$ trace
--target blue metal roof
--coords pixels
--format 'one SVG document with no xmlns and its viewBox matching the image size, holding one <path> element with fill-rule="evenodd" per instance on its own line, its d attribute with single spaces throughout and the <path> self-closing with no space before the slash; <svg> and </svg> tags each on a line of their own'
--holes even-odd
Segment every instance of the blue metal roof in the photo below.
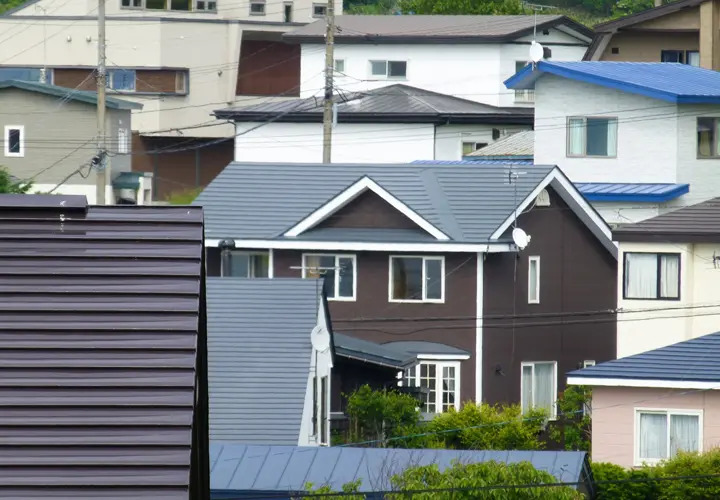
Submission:
<svg viewBox="0 0 720 500">
<path fill-rule="evenodd" d="M 454 462 L 469 463 L 492 461 L 503 463 L 531 462 L 537 469 L 549 472 L 560 482 L 588 481 L 586 452 L 564 451 L 501 451 L 328 447 L 271 446 L 230 444 L 215 442 L 210 444 L 211 478 L 212 498 L 227 498 L 229 492 L 239 496 L 251 492 L 303 492 L 307 483 L 312 483 L 315 488 L 326 485 L 339 492 L 343 485 L 359 479 L 361 492 L 366 492 L 390 489 L 390 478 L 412 466 L 437 464 L 442 471 Z"/>
<path fill-rule="evenodd" d="M 535 87 L 536 80 L 546 73 L 574 80 L 598 85 L 618 90 L 676 103 L 720 103 L 720 72 L 678 63 L 653 63 L 597 61 L 562 62 L 541 61 L 534 65 L 528 65 L 503 83 L 509 89 L 531 89 Z"/>
<path fill-rule="evenodd" d="M 697 382 L 720 382 L 720 332 L 711 334 L 631 356 L 599 364 L 595 366 L 567 373 L 568 377 L 589 378 L 638 379 L 651 380 Z"/>
<path fill-rule="evenodd" d="M 689 184 L 657 184 L 635 183 L 575 183 L 575 185 L 588 201 L 611 202 L 664 202 L 675 199 L 689 192 Z"/>
<path fill-rule="evenodd" d="M 472 157 L 463 157 L 463 160 L 416 160 L 410 163 L 415 164 L 423 164 L 446 165 L 522 165 L 533 164 L 532 159 L 493 160 L 477 159 L 472 159 Z"/>
</svg>

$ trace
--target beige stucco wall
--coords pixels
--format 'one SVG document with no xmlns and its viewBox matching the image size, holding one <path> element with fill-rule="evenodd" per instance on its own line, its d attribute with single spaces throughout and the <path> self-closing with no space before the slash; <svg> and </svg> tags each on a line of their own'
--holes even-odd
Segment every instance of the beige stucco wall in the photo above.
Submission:
<svg viewBox="0 0 720 500">
<path fill-rule="evenodd" d="M 614 463 L 624 467 L 634 467 L 635 425 L 635 409 L 685 409 L 702 411 L 702 452 L 720 446 L 720 393 L 716 391 L 695 391 L 664 389 L 609 387 L 594 387 L 592 405 L 592 461 Z"/>
<path fill-rule="evenodd" d="M 699 32 L 692 33 L 680 32 L 673 33 L 663 32 L 656 33 L 650 32 L 621 32 L 614 35 L 603 53 L 600 60 L 607 61 L 660 62 L 661 50 L 699 50 Z M 612 48 L 619 48 L 619 54 L 612 54 Z"/>
<path fill-rule="evenodd" d="M 633 26 L 634 29 L 654 29 L 658 30 L 663 29 L 677 30 L 686 29 L 699 29 L 700 23 L 700 11 L 699 7 L 693 7 L 684 9 L 665 16 L 640 23 Z"/>
</svg>

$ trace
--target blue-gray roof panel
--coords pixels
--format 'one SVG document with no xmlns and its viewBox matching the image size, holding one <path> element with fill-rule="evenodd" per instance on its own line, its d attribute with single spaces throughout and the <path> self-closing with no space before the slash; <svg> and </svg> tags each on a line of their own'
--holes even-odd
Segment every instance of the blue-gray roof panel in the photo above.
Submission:
<svg viewBox="0 0 720 500">
<path fill-rule="evenodd" d="M 92 91 L 75 90 L 59 86 L 34 82 L 11 80 L 2 80 L 0 83 L 0 89 L 10 88 L 14 88 L 31 92 L 36 92 L 69 100 L 95 105 L 97 104 L 97 93 Z M 106 108 L 127 110 L 138 109 L 142 109 L 143 105 L 138 103 L 108 96 L 106 99 Z"/>
</svg>

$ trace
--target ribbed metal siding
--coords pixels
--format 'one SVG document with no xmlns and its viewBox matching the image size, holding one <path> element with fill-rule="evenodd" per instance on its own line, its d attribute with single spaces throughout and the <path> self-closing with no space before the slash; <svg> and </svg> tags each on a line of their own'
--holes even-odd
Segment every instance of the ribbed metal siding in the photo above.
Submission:
<svg viewBox="0 0 720 500">
<path fill-rule="evenodd" d="M 0 197 L 0 498 L 44 499 L 189 499 L 192 435 L 201 295 L 203 228 L 202 209 L 195 207 L 91 207 L 87 210 L 71 208 L 64 213 L 47 207 L 39 211 L 13 208 L 6 197 Z"/>
</svg>

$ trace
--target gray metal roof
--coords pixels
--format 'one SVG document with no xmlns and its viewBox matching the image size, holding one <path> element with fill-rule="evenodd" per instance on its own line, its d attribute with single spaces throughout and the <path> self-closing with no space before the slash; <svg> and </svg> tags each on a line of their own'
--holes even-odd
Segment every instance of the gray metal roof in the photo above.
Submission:
<svg viewBox="0 0 720 500">
<path fill-rule="evenodd" d="M 439 343 L 423 341 L 396 341 L 383 344 L 386 348 L 397 349 L 408 352 L 416 356 L 424 354 L 447 355 L 455 355 L 462 356 L 469 355 L 469 352 L 455 347 Z"/>
<path fill-rule="evenodd" d="M 206 216 L 206 237 L 213 239 L 231 238 L 240 239 L 281 239 L 286 231 L 366 175 L 452 239 L 451 243 L 486 243 L 494 231 L 514 212 L 516 196 L 519 204 L 555 167 L 551 166 L 522 165 L 518 181 L 510 185 L 508 178 L 512 167 L 507 165 L 486 165 L 481 168 L 471 165 L 368 164 L 230 163 L 192 203 L 204 207 Z"/>
<path fill-rule="evenodd" d="M 97 93 L 92 91 L 76 90 L 69 91 L 68 88 L 47 84 L 33 82 L 12 80 L 2 80 L 0 83 L 0 89 L 13 88 L 33 92 L 40 93 L 73 101 L 97 105 Z M 142 109 L 143 105 L 139 103 L 127 101 L 108 96 L 106 98 L 106 107 L 113 109 L 129 110 L 138 109 Z"/>
<path fill-rule="evenodd" d="M 225 278 L 207 278 L 208 312 L 208 340 L 210 407 L 210 439 L 231 442 L 297 445 L 311 361 L 311 331 L 316 325 L 321 289 L 320 281 L 293 278 L 257 279 Z"/>
<path fill-rule="evenodd" d="M 335 18 L 338 29 L 335 35 L 336 43 L 485 43 L 511 41 L 521 36 L 532 33 L 536 18 L 538 30 L 561 26 L 585 40 L 589 41 L 593 34 L 592 30 L 564 16 L 555 15 L 502 15 L 340 15 Z M 325 20 L 320 20 L 285 34 L 284 40 L 302 43 L 321 43 L 325 33 Z"/>
<path fill-rule="evenodd" d="M 207 451 L 207 436 L 202 433 L 204 412 L 193 410 L 206 396 L 203 354 L 205 339 L 203 279 L 203 213 L 198 207 L 88 206 L 84 196 L 44 195 L 0 195 L 0 293 L 0 365 L 2 372 L 0 410 L 0 499 L 93 498 L 147 500 L 190 500 L 189 479 L 198 475 L 191 468 L 191 448 L 201 458 Z M 208 498 L 196 492 L 191 498 Z"/>
<path fill-rule="evenodd" d="M 588 462 L 586 453 L 577 451 L 504 451 L 411 449 L 331 447 L 249 446 L 212 442 L 211 447 L 211 490 L 214 498 L 220 498 L 221 494 L 252 492 L 292 492 L 305 491 L 307 483 L 312 483 L 315 488 L 326 485 L 339 492 L 344 484 L 357 480 L 361 481 L 359 491 L 366 492 L 390 489 L 390 477 L 403 472 L 407 467 L 435 464 L 442 470 L 451 466 L 454 461 L 462 463 L 477 463 L 491 461 L 503 463 L 514 463 L 528 461 L 538 469 L 550 473 L 560 482 L 588 482 Z M 589 482 L 584 489 L 591 491 Z"/>
<path fill-rule="evenodd" d="M 363 92 L 356 92 L 336 95 L 338 122 L 384 122 L 389 121 L 446 123 L 451 122 L 474 123 L 486 123 L 489 119 L 532 124 L 534 113 L 533 108 L 512 107 L 502 108 L 401 84 L 397 84 Z M 310 98 L 271 102 L 241 107 L 235 107 L 215 111 L 216 117 L 232 119 L 238 121 L 268 121 L 268 116 L 272 116 L 274 122 L 322 122 L 323 100 L 312 97 Z"/>
<path fill-rule="evenodd" d="M 501 139 L 467 155 L 473 159 L 504 159 L 517 156 L 525 158 L 529 157 L 532 158 L 534 154 L 534 131 L 528 130 L 515 133 L 507 137 Z"/>
<path fill-rule="evenodd" d="M 715 198 L 697 204 L 679 209 L 638 223 L 622 225 L 613 231 L 613 239 L 617 241 L 666 242 L 715 242 L 720 241 L 720 198 Z"/>
<path fill-rule="evenodd" d="M 402 350 L 389 345 L 382 345 L 350 336 L 334 332 L 333 336 L 336 356 L 338 356 L 401 369 L 415 364 L 416 358 L 414 354 Z"/>
<path fill-rule="evenodd" d="M 711 334 L 620 359 L 610 361 L 580 370 L 569 372 L 568 376 L 583 378 L 643 379 L 652 380 L 698 382 L 720 382 L 720 332 Z"/>
</svg>

